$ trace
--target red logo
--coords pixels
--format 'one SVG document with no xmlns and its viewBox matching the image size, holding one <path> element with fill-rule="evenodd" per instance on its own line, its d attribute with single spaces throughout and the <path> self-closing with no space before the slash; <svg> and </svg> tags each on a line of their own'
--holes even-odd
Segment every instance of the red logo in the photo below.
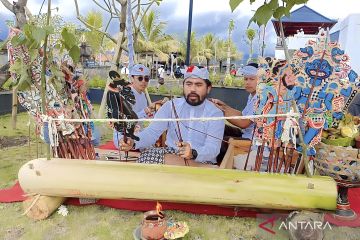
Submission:
<svg viewBox="0 0 360 240">
<path fill-rule="evenodd" d="M 144 70 L 141 66 L 139 69 L 142 73 Z"/>
<path fill-rule="evenodd" d="M 275 234 L 275 230 L 274 232 L 272 229 L 274 226 L 275 221 L 279 218 L 276 217 L 272 217 L 266 220 L 266 221 L 259 224 L 259 227 L 264 230 L 272 234 Z M 269 223 L 271 224 L 271 228 L 266 227 L 265 225 L 269 224 Z"/>
<path fill-rule="evenodd" d="M 194 69 L 196 67 L 194 66 L 190 66 L 187 68 L 187 72 L 191 73 Z"/>
</svg>

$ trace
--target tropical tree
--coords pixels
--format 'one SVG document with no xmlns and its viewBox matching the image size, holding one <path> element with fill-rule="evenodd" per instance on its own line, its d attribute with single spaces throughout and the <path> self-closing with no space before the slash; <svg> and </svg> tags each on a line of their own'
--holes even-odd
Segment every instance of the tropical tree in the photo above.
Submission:
<svg viewBox="0 0 360 240">
<path fill-rule="evenodd" d="M 101 52 L 101 48 L 103 41 L 104 35 L 101 33 L 93 29 L 90 29 L 90 31 L 85 31 L 84 35 L 86 39 L 86 43 L 91 47 L 93 53 L 96 54 L 100 52 Z M 97 29 L 101 29 L 103 25 L 103 17 L 100 11 L 96 11 L 92 10 L 93 11 L 89 11 L 85 18 L 86 22 L 90 24 L 95 28 Z"/>
<path fill-rule="evenodd" d="M 253 42 L 256 36 L 256 31 L 253 29 L 251 28 L 247 28 L 249 29 L 246 29 L 245 33 L 247 40 L 246 38 L 246 43 L 248 44 L 250 49 L 249 50 L 249 60 L 252 59 L 253 51 Z"/>
<path fill-rule="evenodd" d="M 231 38 L 233 30 L 234 30 L 235 26 L 233 19 L 231 19 L 229 23 L 228 29 L 228 33 L 227 50 L 227 63 L 226 74 L 230 74 L 230 70 L 231 56 Z"/>
<path fill-rule="evenodd" d="M 104 0 L 102 4 L 98 1 L 94 0 L 92 1 L 102 10 L 108 13 L 109 16 L 108 21 L 105 25 L 104 29 L 100 29 L 95 27 L 87 22 L 85 18 L 81 15 L 79 10 L 78 1 L 74 0 L 75 7 L 77 19 L 85 25 L 89 29 L 94 30 L 101 33 L 112 41 L 116 44 L 115 51 L 115 55 L 113 59 L 114 65 L 112 66 L 112 70 L 116 70 L 116 66 L 119 61 L 123 51 L 128 51 L 127 46 L 126 21 L 128 13 L 128 6 L 131 10 L 131 13 L 130 13 L 132 21 L 133 37 L 133 42 L 135 46 L 137 41 L 140 32 L 140 28 L 142 23 L 142 20 L 154 4 L 159 5 L 163 0 L 140 0 L 136 1 L 124 0 L 117 0 L 110 3 L 108 1 Z M 116 39 L 107 32 L 110 24 L 115 18 L 119 21 L 120 31 Z M 111 80 L 109 77 L 108 79 L 99 110 L 99 117 L 102 117 L 104 114 L 106 101 L 106 97 L 108 89 L 107 87 Z M 131 2 L 131 8 L 127 5 Z"/>
<path fill-rule="evenodd" d="M 225 40 L 220 39 L 218 40 L 217 41 L 215 45 L 216 55 L 217 62 L 218 60 L 219 62 L 220 74 L 222 71 L 223 62 L 226 61 L 227 57 L 227 44 Z"/>
<path fill-rule="evenodd" d="M 214 58 L 215 52 L 215 48 L 216 40 L 215 36 L 211 33 L 207 33 L 209 34 L 204 35 L 200 40 L 199 48 L 200 52 L 206 60 L 207 69 L 209 66 L 210 60 Z"/>
<path fill-rule="evenodd" d="M 231 40 L 230 39 L 230 44 L 228 40 L 224 40 L 220 39 L 218 41 L 217 39 L 215 50 L 216 48 L 216 58 L 219 63 L 220 71 L 221 72 L 222 71 L 223 63 L 228 59 L 228 55 L 229 51 L 228 50 L 228 46 L 230 45 L 230 60 L 237 60 L 242 58 L 243 54 L 237 50 L 235 43 Z"/>
<path fill-rule="evenodd" d="M 164 30 L 166 26 L 166 22 L 159 21 L 158 15 L 154 11 L 150 11 L 149 14 L 144 15 L 140 29 L 137 41 L 135 46 L 136 52 L 142 52 L 144 51 L 149 52 L 153 52 L 162 61 L 167 61 L 171 52 L 176 52 L 178 49 L 178 44 L 176 40 L 172 38 L 172 36 L 165 34 Z"/>
<path fill-rule="evenodd" d="M 192 31 L 191 33 L 190 42 L 191 47 L 190 50 L 190 64 L 196 61 L 200 64 L 204 61 L 206 61 L 206 60 L 203 56 L 199 54 L 199 46 L 200 44 L 196 37 L 196 33 Z M 178 56 L 178 60 L 179 59 L 184 62 L 185 62 L 185 60 L 187 45 L 186 36 L 184 39 L 180 41 L 180 49 L 179 47 L 180 56 Z"/>
</svg>

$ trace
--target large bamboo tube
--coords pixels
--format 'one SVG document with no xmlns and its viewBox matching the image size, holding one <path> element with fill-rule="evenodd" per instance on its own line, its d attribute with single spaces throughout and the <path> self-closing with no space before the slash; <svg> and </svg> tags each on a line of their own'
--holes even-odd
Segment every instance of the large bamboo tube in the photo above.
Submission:
<svg viewBox="0 0 360 240">
<path fill-rule="evenodd" d="M 50 196 L 119 199 L 138 199 L 223 205 L 277 209 L 325 209 L 332 210 L 336 208 L 337 189 L 335 181 L 329 177 L 318 177 L 308 178 L 304 176 L 287 175 L 247 172 L 225 169 L 200 168 L 164 165 L 153 165 L 100 161 L 92 161 L 60 159 L 35 159 L 22 166 L 18 176 L 20 184 L 25 192 Z"/>
<path fill-rule="evenodd" d="M 60 197 L 40 196 L 34 196 L 27 199 L 23 202 L 23 206 L 25 213 L 28 217 L 33 219 L 36 220 L 41 220 L 45 219 L 51 215 L 66 199 L 65 197 Z"/>
</svg>

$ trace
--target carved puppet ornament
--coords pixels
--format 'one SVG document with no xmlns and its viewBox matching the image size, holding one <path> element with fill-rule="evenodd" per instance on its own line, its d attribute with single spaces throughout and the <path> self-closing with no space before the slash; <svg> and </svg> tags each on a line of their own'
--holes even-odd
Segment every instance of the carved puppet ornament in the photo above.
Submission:
<svg viewBox="0 0 360 240">
<path fill-rule="evenodd" d="M 295 52 L 290 64 L 283 60 L 278 60 L 270 57 L 259 59 L 259 83 L 257 88 L 258 100 L 256 108 L 256 114 L 265 114 L 286 113 L 290 111 L 292 106 L 292 101 L 295 100 L 299 111 L 302 116 L 299 123 L 303 134 L 305 144 L 309 146 L 307 154 L 311 156 L 315 154 L 314 146 L 321 141 L 321 130 L 336 126 L 358 91 L 360 83 L 357 73 L 351 69 L 349 62 L 349 58 L 339 46 L 337 43 L 327 43 L 325 31 L 321 30 L 317 41 L 309 41 L 308 45 Z M 255 132 L 255 139 L 258 145 L 265 141 L 265 145 L 271 145 L 273 138 L 275 141 L 275 146 L 281 143 L 280 139 L 283 133 L 283 126 L 285 118 L 261 118 L 257 120 L 257 128 Z M 293 139 L 293 135 L 285 139 Z M 297 150 L 302 151 L 301 146 Z"/>
<path fill-rule="evenodd" d="M 300 123 L 301 129 L 304 135 L 304 142 L 309 146 L 308 155 L 314 155 L 315 151 L 314 146 L 321 141 L 321 136 L 322 130 L 335 126 L 342 117 L 359 89 L 359 81 L 358 74 L 352 70 L 349 64 L 349 58 L 340 47 L 338 43 L 327 42 L 325 31 L 321 30 L 317 41 L 309 41 L 306 47 L 295 52 L 291 61 L 291 65 L 295 67 L 294 69 L 296 74 L 297 85 L 295 88 L 295 99 L 300 112 L 302 116 Z"/>
<path fill-rule="evenodd" d="M 269 57 L 259 59 L 259 69 L 258 74 L 259 78 L 259 82 L 257 86 L 257 90 L 258 100 L 255 113 L 258 115 L 273 114 L 282 114 L 290 112 L 295 91 L 294 87 L 296 83 L 296 78 L 292 67 L 284 60 L 279 60 Z M 274 145 L 276 146 L 280 145 L 284 128 L 282 127 L 287 117 L 278 117 L 276 118 L 273 117 L 269 118 L 258 118 L 256 121 L 255 139 L 258 145 L 264 144 L 272 147 L 272 141 L 275 141 Z M 294 139 L 290 135 L 289 138 Z"/>
</svg>

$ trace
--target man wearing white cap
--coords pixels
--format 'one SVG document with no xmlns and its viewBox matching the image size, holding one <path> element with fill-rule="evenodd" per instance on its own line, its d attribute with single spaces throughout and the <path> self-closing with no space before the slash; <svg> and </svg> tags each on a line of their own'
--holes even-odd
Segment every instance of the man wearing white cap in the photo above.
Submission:
<svg viewBox="0 0 360 240">
<path fill-rule="evenodd" d="M 254 106 L 257 100 L 256 89 L 258 80 L 257 71 L 259 65 L 255 63 L 251 63 L 242 68 L 242 72 L 244 77 L 245 87 L 246 90 L 249 94 L 247 103 L 243 111 L 240 111 L 230 107 L 223 102 L 217 99 L 212 99 L 212 101 L 217 107 L 223 111 L 226 117 L 233 116 L 246 116 L 254 114 Z M 234 119 L 228 121 L 238 127 L 242 128 L 242 138 L 251 139 L 254 128 L 254 124 L 251 120 L 245 119 Z"/>
<path fill-rule="evenodd" d="M 151 147 L 163 132 L 167 130 L 166 145 L 174 150 L 181 157 L 188 160 L 189 165 L 198 165 L 198 163 L 216 164 L 216 157 L 219 153 L 224 130 L 224 120 L 216 120 L 214 121 L 189 121 L 171 122 L 161 121 L 153 122 L 146 128 L 137 135 L 141 140 L 135 142 L 129 138 L 126 143 L 121 138 L 120 143 L 120 149 L 125 151 L 132 148 L 137 149 L 142 149 Z M 153 119 L 180 118 L 194 118 L 223 117 L 223 113 L 212 103 L 206 99 L 211 89 L 211 83 L 209 80 L 209 74 L 208 69 L 194 66 L 189 66 L 186 70 L 184 75 L 183 90 L 183 97 L 174 99 L 164 104 L 155 115 Z M 171 164 L 184 165 L 184 161 L 170 162 L 163 159 L 159 161 L 150 163 Z"/>
<path fill-rule="evenodd" d="M 151 103 L 149 106 L 145 93 L 145 90 L 148 85 L 150 72 L 148 68 L 141 64 L 136 64 L 130 69 L 130 73 L 132 81 L 131 86 L 131 90 L 135 98 L 135 103 L 136 104 L 132 105 L 132 109 L 136 114 L 139 119 L 151 117 L 153 112 L 155 111 L 155 103 Z M 120 76 L 117 72 L 113 72 L 112 78 L 114 82 L 120 80 Z M 114 138 L 118 136 L 123 136 L 115 130 L 114 133 Z M 118 104 L 114 104 L 115 107 Z"/>
<path fill-rule="evenodd" d="M 150 78 L 150 72 L 148 68 L 141 64 L 136 64 L 130 69 L 130 73 L 132 81 L 131 88 L 136 100 L 136 102 L 133 107 L 134 112 L 137 114 L 138 118 L 146 118 L 152 115 L 152 114 L 155 110 L 155 103 L 148 104 L 145 93 L 145 89 L 147 88 Z"/>
</svg>

